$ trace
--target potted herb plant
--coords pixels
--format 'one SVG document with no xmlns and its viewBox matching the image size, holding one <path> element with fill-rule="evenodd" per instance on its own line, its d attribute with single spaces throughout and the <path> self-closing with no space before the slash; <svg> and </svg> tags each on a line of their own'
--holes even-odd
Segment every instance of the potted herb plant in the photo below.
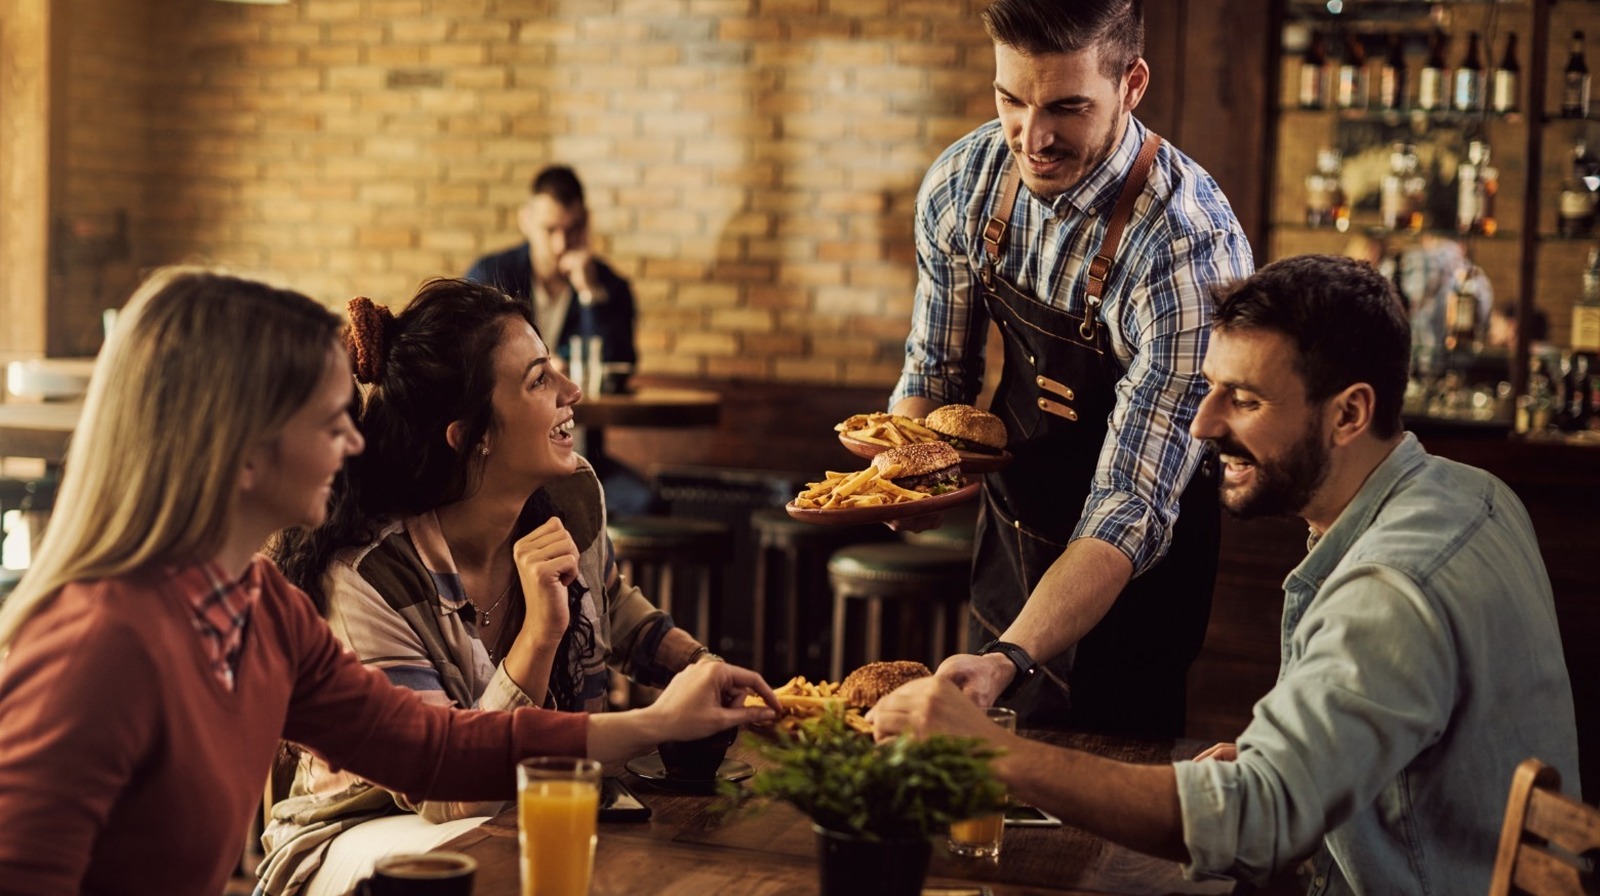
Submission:
<svg viewBox="0 0 1600 896">
<path fill-rule="evenodd" d="M 991 761 L 999 752 L 978 739 L 935 736 L 919 740 L 905 736 L 880 744 L 850 727 L 837 711 L 802 723 L 795 735 L 780 734 L 776 742 L 761 742 L 755 747 L 773 766 L 760 770 L 743 790 L 729 786 L 724 791 L 736 805 L 774 801 L 790 803 L 811 819 L 818 839 L 823 896 L 916 896 L 921 890 L 931 855 L 931 837 L 946 831 L 950 823 L 1003 809 L 1006 790 L 992 772 Z"/>
</svg>

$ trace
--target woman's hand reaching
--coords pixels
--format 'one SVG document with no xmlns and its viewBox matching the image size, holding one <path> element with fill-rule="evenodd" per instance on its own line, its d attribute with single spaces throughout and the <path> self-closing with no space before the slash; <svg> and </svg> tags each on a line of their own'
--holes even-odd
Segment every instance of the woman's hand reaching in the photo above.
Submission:
<svg viewBox="0 0 1600 896">
<path fill-rule="evenodd" d="M 728 728 L 775 718 L 779 709 L 778 698 L 756 672 L 724 662 L 693 664 L 678 673 L 652 705 L 640 710 L 590 715 L 587 751 L 590 757 L 606 762 L 615 761 L 644 753 L 660 742 L 697 739 Z M 745 706 L 745 697 L 758 695 L 765 705 Z"/>
</svg>

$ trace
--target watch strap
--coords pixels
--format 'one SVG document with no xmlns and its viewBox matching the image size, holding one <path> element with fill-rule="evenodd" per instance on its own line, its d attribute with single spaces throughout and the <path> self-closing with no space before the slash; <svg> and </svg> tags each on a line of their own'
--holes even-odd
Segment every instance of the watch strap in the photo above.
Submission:
<svg viewBox="0 0 1600 896">
<path fill-rule="evenodd" d="M 1020 687 L 1028 682 L 1037 674 L 1038 664 L 1025 649 L 1016 644 L 995 639 L 979 648 L 978 655 L 983 656 L 992 653 L 1001 653 L 1016 666 L 1016 673 L 1011 681 L 1000 695 L 1001 700 L 1010 698 Z"/>
</svg>

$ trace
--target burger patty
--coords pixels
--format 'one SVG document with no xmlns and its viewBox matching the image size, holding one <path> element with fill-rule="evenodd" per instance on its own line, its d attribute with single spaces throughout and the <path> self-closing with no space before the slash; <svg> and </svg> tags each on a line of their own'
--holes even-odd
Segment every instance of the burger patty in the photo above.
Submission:
<svg viewBox="0 0 1600 896">
<path fill-rule="evenodd" d="M 977 454 L 999 455 L 1003 449 L 968 440 L 940 433 L 942 439 L 950 444 L 957 450 Z"/>
<path fill-rule="evenodd" d="M 896 478 L 890 481 L 903 488 L 926 492 L 933 496 L 957 490 L 965 485 L 958 467 L 947 467 L 925 474 Z"/>
</svg>

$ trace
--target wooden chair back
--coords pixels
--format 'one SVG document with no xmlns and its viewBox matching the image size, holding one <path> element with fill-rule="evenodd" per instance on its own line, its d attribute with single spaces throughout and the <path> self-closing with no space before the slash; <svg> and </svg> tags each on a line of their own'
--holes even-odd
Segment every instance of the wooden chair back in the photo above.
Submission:
<svg viewBox="0 0 1600 896">
<path fill-rule="evenodd" d="M 1493 896 L 1527 893 L 1536 896 L 1578 896 L 1600 893 L 1600 879 L 1595 872 L 1595 859 L 1600 856 L 1600 809 L 1560 794 L 1560 772 L 1533 757 L 1519 764 L 1513 778 L 1489 893 Z"/>
</svg>

